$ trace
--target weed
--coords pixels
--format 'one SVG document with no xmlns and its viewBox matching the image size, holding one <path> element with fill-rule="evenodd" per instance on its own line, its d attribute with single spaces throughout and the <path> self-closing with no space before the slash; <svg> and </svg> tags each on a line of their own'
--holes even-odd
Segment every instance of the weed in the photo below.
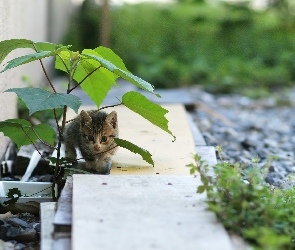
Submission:
<svg viewBox="0 0 295 250">
<path fill-rule="evenodd" d="M 199 155 L 195 156 L 196 164 L 190 164 L 191 169 L 191 173 L 200 172 L 203 185 L 198 187 L 197 193 L 207 192 L 207 202 L 209 210 L 215 212 L 218 218 L 223 224 L 227 230 L 235 233 L 243 237 L 252 246 L 256 249 L 278 250 L 279 249 L 295 249 L 295 212 L 294 208 L 295 204 L 295 188 L 284 190 L 276 189 L 272 186 L 268 187 L 264 181 L 265 171 L 266 168 L 260 168 L 256 165 L 259 161 L 258 157 L 252 159 L 253 167 L 247 168 L 240 164 L 232 164 L 222 161 L 213 167 L 215 173 L 214 177 L 208 175 L 208 166 Z M 216 147 L 218 154 L 222 151 L 222 147 Z M 269 157 L 267 165 L 269 165 L 273 157 Z"/>
</svg>

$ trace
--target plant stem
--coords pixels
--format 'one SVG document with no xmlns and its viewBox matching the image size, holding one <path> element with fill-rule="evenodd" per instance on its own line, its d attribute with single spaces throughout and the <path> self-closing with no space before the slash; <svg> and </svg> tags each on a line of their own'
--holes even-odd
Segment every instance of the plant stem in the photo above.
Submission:
<svg viewBox="0 0 295 250">
<path fill-rule="evenodd" d="M 90 112 L 89 110 L 89 113 L 94 113 L 99 111 L 103 109 L 113 107 L 123 105 L 123 103 L 118 103 L 120 104 L 116 104 L 103 107 L 98 109 L 98 110 L 92 111 Z M 66 124 L 75 120 L 79 118 L 73 118 L 73 119 L 66 121 L 65 124 Z"/>
<path fill-rule="evenodd" d="M 32 129 L 34 133 L 41 142 L 42 143 L 46 146 L 52 148 L 56 150 L 58 148 L 56 148 L 45 142 L 41 139 L 33 127 L 32 128 Z"/>
<path fill-rule="evenodd" d="M 92 71 L 87 74 L 78 84 L 69 90 L 69 94 L 71 92 L 79 86 L 91 75 L 100 68 L 102 67 L 101 64 L 100 66 L 96 68 Z"/>
<path fill-rule="evenodd" d="M 46 160 L 38 149 L 37 147 L 31 138 L 26 131 L 22 128 L 23 131 L 31 142 L 31 143 L 39 154 L 44 161 L 47 162 L 47 160 Z"/>
<path fill-rule="evenodd" d="M 55 120 L 59 135 L 61 134 L 60 127 L 58 123 L 58 117 L 57 119 L 56 109 L 53 109 L 54 113 Z"/>
<path fill-rule="evenodd" d="M 78 66 L 80 62 L 80 60 L 78 60 L 73 66 L 74 70 L 73 71 L 70 79 L 74 79 L 74 76 L 76 72 Z M 70 88 L 70 85 L 68 85 L 68 93 L 67 91 L 68 95 L 71 91 Z"/>
<path fill-rule="evenodd" d="M 105 106 L 101 108 L 100 107 L 98 111 L 100 111 L 100 110 L 112 107 L 114 107 L 122 105 L 122 101 L 121 103 L 107 106 Z"/>
<path fill-rule="evenodd" d="M 60 58 L 66 69 L 68 74 L 70 74 L 70 72 L 65 62 L 62 57 L 58 54 L 56 55 Z"/>
<path fill-rule="evenodd" d="M 59 128 L 58 121 L 56 113 L 56 111 L 54 108 L 54 113 L 56 122 L 58 129 L 59 136 L 57 150 L 57 154 L 56 165 L 54 171 L 52 189 L 52 195 L 54 200 L 56 200 L 55 193 L 55 189 L 56 179 L 58 174 L 58 170 L 60 167 L 60 163 L 61 145 L 63 140 L 63 136 L 64 128 L 66 123 L 66 119 L 67 107 L 68 106 L 64 105 L 62 120 L 62 124 Z M 67 69 L 69 78 L 68 86 L 67 90 L 67 94 L 71 93 L 70 92 L 70 87 L 72 79 L 72 74 L 71 76 L 73 69 L 73 62 L 71 59 L 70 64 L 70 69 L 67 68 L 66 65 L 65 66 Z M 61 57 L 61 60 L 65 63 Z"/>
<path fill-rule="evenodd" d="M 56 91 L 47 73 L 43 64 L 42 60 L 40 59 L 39 59 L 42 69 L 51 87 L 54 92 L 55 94 L 56 92 Z M 38 52 L 38 50 L 35 45 L 33 42 L 33 45 L 36 52 Z"/>
<path fill-rule="evenodd" d="M 62 142 L 61 138 L 61 134 L 59 129 L 59 137 L 57 150 L 57 154 L 56 165 L 54 171 L 52 187 L 52 196 L 54 201 L 56 201 L 55 190 L 55 186 L 56 182 L 57 174 L 59 168 L 60 154 L 61 142 Z"/>
</svg>

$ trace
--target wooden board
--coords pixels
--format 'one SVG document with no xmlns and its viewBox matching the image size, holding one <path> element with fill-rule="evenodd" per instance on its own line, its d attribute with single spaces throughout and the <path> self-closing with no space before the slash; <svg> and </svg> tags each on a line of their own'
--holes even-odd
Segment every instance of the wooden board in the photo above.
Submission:
<svg viewBox="0 0 295 250">
<path fill-rule="evenodd" d="M 73 175 L 73 215 L 72 238 L 72 250 L 78 250 L 85 249 L 89 250 L 104 249 L 102 250 L 148 249 L 177 250 L 181 249 L 190 250 L 228 250 L 232 249 L 229 238 L 222 225 L 218 223 L 213 213 L 206 211 L 205 196 L 196 193 L 197 186 L 201 184 L 199 177 L 187 176 L 155 175 L 149 176 L 110 175 L 106 176 L 100 175 Z"/>
<path fill-rule="evenodd" d="M 143 161 L 140 155 L 134 154 L 127 150 L 120 147 L 113 159 L 113 164 L 111 174 L 146 174 L 144 175 L 157 174 L 189 175 L 189 169 L 185 166 L 190 163 L 195 152 L 195 146 L 189 123 L 188 124 L 187 115 L 183 105 L 177 104 L 168 104 L 162 106 L 170 111 L 166 116 L 169 121 L 169 128 L 176 137 L 176 141 L 172 142 L 173 138 L 172 136 L 155 126 L 145 119 L 123 106 L 115 107 L 117 108 L 108 108 L 106 112 L 111 112 L 112 110 L 116 110 L 118 114 L 119 128 L 119 138 L 127 140 L 149 151 L 152 155 L 155 163 L 154 167 Z M 74 112 L 70 110 L 67 116 L 67 120 L 74 118 L 75 116 Z M 96 109 L 92 106 L 84 106 L 80 109 L 89 110 Z"/>
</svg>

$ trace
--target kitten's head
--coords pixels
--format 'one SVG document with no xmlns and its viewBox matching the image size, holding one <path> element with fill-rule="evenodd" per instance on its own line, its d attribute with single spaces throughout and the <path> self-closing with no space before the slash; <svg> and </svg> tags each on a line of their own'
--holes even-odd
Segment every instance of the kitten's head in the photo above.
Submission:
<svg viewBox="0 0 295 250">
<path fill-rule="evenodd" d="M 118 127 L 117 114 L 114 110 L 109 114 L 102 112 L 87 112 L 82 110 L 80 114 L 80 128 L 83 142 L 87 144 L 88 143 L 89 150 L 93 152 L 91 153 L 93 154 L 107 150 L 113 142 L 114 137 L 118 136 Z"/>
</svg>

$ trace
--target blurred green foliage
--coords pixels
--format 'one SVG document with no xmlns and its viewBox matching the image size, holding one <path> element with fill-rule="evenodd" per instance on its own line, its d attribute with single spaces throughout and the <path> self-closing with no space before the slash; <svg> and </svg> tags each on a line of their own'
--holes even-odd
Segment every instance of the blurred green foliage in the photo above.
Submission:
<svg viewBox="0 0 295 250">
<path fill-rule="evenodd" d="M 150 82 L 157 87 L 169 88 L 194 84 L 204 84 L 208 90 L 225 92 L 250 88 L 273 88 L 290 85 L 295 81 L 295 18 L 284 8 L 272 7 L 263 12 L 257 12 L 243 5 L 211 4 L 201 1 L 182 1 L 182 3 L 168 4 L 144 4 L 116 6 L 112 8 L 111 39 L 110 47 L 123 59 L 130 71 Z M 93 38 L 84 36 L 80 39 L 88 40 Z M 73 29 L 70 33 L 73 37 L 75 30 Z M 98 24 L 100 17 L 96 15 Z M 76 35 L 78 41 L 81 35 Z M 81 47 L 86 45 L 81 43 Z"/>
</svg>

